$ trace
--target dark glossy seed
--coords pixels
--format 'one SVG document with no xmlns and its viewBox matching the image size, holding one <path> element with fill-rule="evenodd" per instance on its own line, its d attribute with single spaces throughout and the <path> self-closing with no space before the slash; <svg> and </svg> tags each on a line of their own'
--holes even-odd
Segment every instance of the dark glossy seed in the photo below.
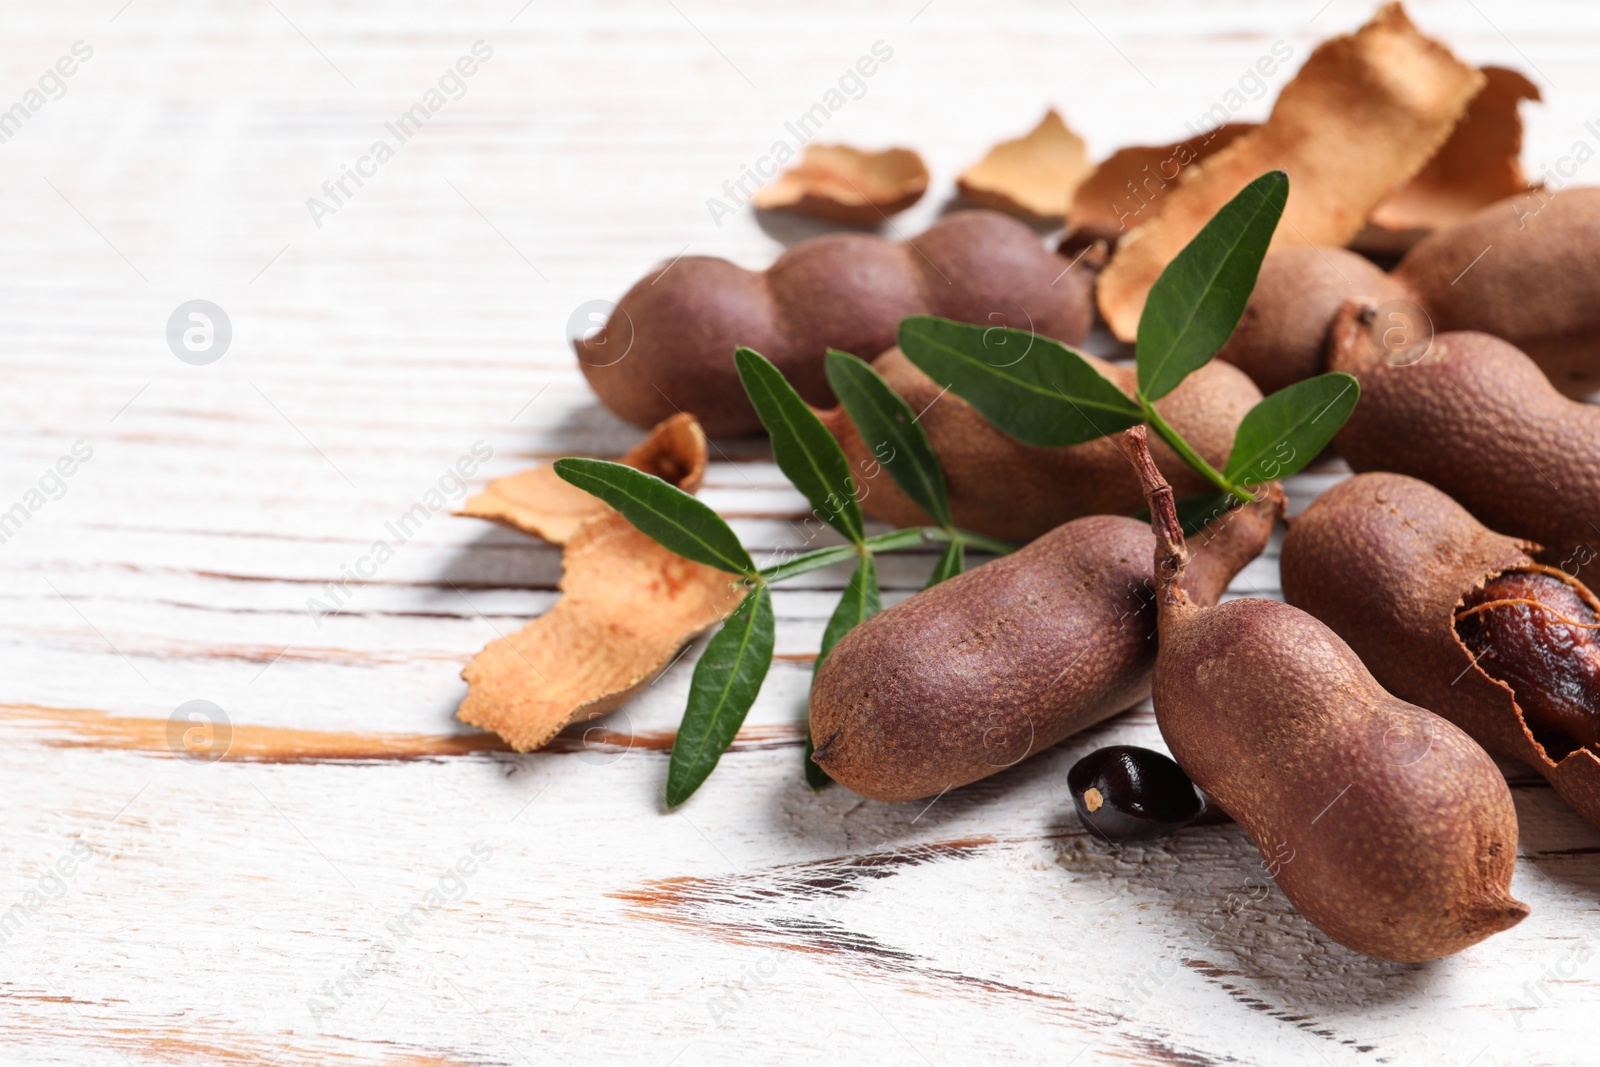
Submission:
<svg viewBox="0 0 1600 1067">
<path fill-rule="evenodd" d="M 1103 840 L 1116 844 L 1163 837 L 1199 819 L 1207 811 L 1206 801 L 1175 761 L 1163 754 L 1136 746 L 1111 746 L 1094 751 L 1077 762 L 1068 773 L 1068 784 L 1078 815 L 1088 830 Z"/>
</svg>

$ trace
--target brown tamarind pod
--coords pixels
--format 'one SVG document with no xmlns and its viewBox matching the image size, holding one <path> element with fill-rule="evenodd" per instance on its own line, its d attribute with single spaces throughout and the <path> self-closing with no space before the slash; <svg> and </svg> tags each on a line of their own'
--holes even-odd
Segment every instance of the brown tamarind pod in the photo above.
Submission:
<svg viewBox="0 0 1600 1067">
<path fill-rule="evenodd" d="M 1492 760 L 1472 738 L 1444 718 L 1389 693 L 1334 630 L 1295 606 L 1265 599 L 1242 598 L 1211 606 L 1196 601 L 1180 584 L 1189 558 L 1169 488 L 1150 458 L 1141 426 L 1122 437 L 1147 489 L 1155 534 L 1159 647 L 1152 696 L 1157 722 L 1173 756 L 1195 784 L 1242 826 L 1261 851 L 1277 884 L 1306 918 L 1336 941 L 1368 956 L 1411 963 L 1450 955 L 1519 922 L 1529 910 L 1509 893 L 1516 853 L 1517 825 L 1509 790 Z M 1350 584 L 1366 576 L 1338 571 L 1329 578 Z M 1425 744 L 1395 744 L 1395 739 L 1421 739 Z"/>
<path fill-rule="evenodd" d="M 1482 333 L 1448 332 L 1408 348 L 1388 349 L 1373 307 L 1355 300 L 1343 309 L 1330 332 L 1329 370 L 1350 372 L 1360 382 L 1362 399 L 1334 441 L 1354 471 L 1385 470 L 1415 476 L 1443 491 L 1491 528 L 1544 545 L 1546 561 L 1592 582 L 1600 569 L 1600 408 L 1564 397 L 1528 357 L 1508 343 Z"/>
<path fill-rule="evenodd" d="M 1409 296 L 1408 290 L 1369 260 L 1349 250 L 1301 245 L 1271 248 L 1265 256 L 1252 295 L 1233 334 L 1217 356 L 1243 370 L 1266 395 L 1322 372 L 1329 326 L 1346 299 L 1368 297 L 1377 303 Z"/>
<path fill-rule="evenodd" d="M 955 525 L 1006 540 L 1029 541 L 1068 521 L 1091 514 L 1132 515 L 1143 508 L 1143 495 L 1136 478 L 1110 436 L 1067 447 L 1038 447 L 1022 443 L 997 429 L 967 402 L 942 388 L 894 348 L 877 357 L 872 366 L 916 413 L 943 468 Z M 1262 393 L 1236 368 L 1213 360 L 1199 368 L 1154 406 L 1215 469 L 1224 466 L 1240 423 Z M 847 453 L 860 488 L 862 507 L 870 516 L 897 526 L 923 525 L 933 521 L 882 469 L 881 442 L 864 441 L 843 407 L 818 413 Z M 1158 440 L 1151 447 L 1175 472 L 1174 483 L 1180 495 L 1205 493 L 1213 487 Z M 1131 396 L 1137 374 L 1131 365 L 1110 364 L 1086 355 L 1085 360 Z"/>
<path fill-rule="evenodd" d="M 1069 343 L 1080 342 L 1092 323 L 1094 266 L 1087 263 L 1068 271 L 1069 261 L 1048 250 L 1030 227 L 995 211 L 962 211 L 947 216 L 907 243 L 856 233 L 828 234 L 797 243 L 763 272 L 751 272 L 720 258 L 686 256 L 638 281 L 618 303 L 601 331 L 573 341 L 582 371 L 606 408 L 638 426 L 651 426 L 681 410 L 694 414 L 711 437 L 759 433 L 761 425 L 743 390 L 732 356 L 737 346 L 748 346 L 770 359 L 808 402 L 821 407 L 835 403 L 823 369 L 828 347 L 869 357 L 893 347 L 901 318 L 921 314 L 1026 329 Z"/>
<path fill-rule="evenodd" d="M 1432 708 L 1465 730 L 1492 754 L 1532 765 L 1583 817 L 1600 826 L 1600 749 L 1596 748 L 1600 685 L 1596 670 L 1600 632 L 1592 628 L 1600 604 L 1586 586 L 1568 574 L 1536 562 L 1541 554 L 1533 543 L 1491 531 L 1445 493 L 1417 479 L 1393 473 L 1365 473 L 1335 485 L 1291 522 L 1281 556 L 1282 583 L 1288 601 L 1316 616 L 1344 638 L 1383 685 L 1405 699 Z"/>
<path fill-rule="evenodd" d="M 998 772 L 1144 699 L 1155 657 L 1152 559 L 1154 542 L 1147 523 L 1101 514 L 1068 522 L 1020 550 L 939 583 L 859 624 L 835 645 L 818 670 L 810 701 L 810 725 L 816 748 L 813 758 L 836 781 L 869 798 L 891 801 L 925 798 Z M 1272 498 L 1222 513 L 1203 532 L 1206 542 L 1185 580 L 1196 602 L 1213 603 L 1236 574 L 1265 548 L 1282 503 Z"/>
<path fill-rule="evenodd" d="M 1581 396 L 1600 388 L 1600 187 L 1576 187 L 1557 191 L 1539 190 L 1493 204 L 1466 219 L 1421 239 L 1394 269 L 1393 276 L 1429 314 L 1436 331 L 1477 331 L 1497 336 L 1525 352 L 1563 394 Z"/>
</svg>

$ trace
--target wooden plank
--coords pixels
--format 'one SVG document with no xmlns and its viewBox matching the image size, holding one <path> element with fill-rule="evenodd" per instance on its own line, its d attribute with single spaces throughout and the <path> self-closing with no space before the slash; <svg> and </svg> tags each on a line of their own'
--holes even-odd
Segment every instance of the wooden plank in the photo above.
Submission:
<svg viewBox="0 0 1600 1067">
<path fill-rule="evenodd" d="M 1279 38 L 1303 57 L 1317 39 L 1361 22 L 1365 7 L 1090 0 L 1073 5 L 854 2 L 772 8 L 729 0 L 584 4 L 174 4 L 18 6 L 0 51 L 0 104 L 10 105 L 79 39 L 95 53 L 0 150 L 7 239 L 0 246 L 0 511 L 81 440 L 94 455 L 0 552 L 0 796 L 0 982 L 7 1063 L 515 1065 L 548 1061 L 971 1063 L 1569 1062 L 1600 997 L 1589 934 L 1600 877 L 1600 840 L 1536 779 L 1512 769 L 1525 853 L 1514 888 L 1535 913 L 1516 930 L 1427 968 L 1374 964 L 1330 944 L 1262 883 L 1254 850 L 1236 829 L 1192 830 L 1162 845 L 1109 852 L 1084 838 L 1062 789 L 1071 761 L 1105 742 L 1159 743 L 1145 707 L 935 804 L 883 805 L 800 782 L 800 732 L 813 653 L 846 571 L 809 574 L 776 594 L 779 660 L 738 741 L 706 788 L 678 815 L 660 812 L 667 753 L 696 651 L 628 706 L 538 754 L 512 755 L 453 722 L 461 666 L 481 645 L 553 603 L 560 555 L 509 531 L 437 513 L 322 626 L 306 607 L 479 441 L 494 453 L 452 496 L 556 455 L 620 453 L 641 435 L 596 405 L 563 341 L 572 311 L 687 251 L 759 266 L 817 226 L 799 220 L 712 219 L 705 205 L 878 39 L 895 55 L 827 125 L 826 140 L 918 146 L 931 162 L 935 192 L 893 225 L 912 234 L 935 219 L 960 168 L 1058 103 L 1096 151 L 1178 135 Z M 1475 62 L 1505 62 L 1536 74 L 1549 102 L 1533 115 L 1526 160 L 1536 174 L 1584 138 L 1598 30 L 1591 4 L 1429 3 L 1412 13 Z M 703 494 L 761 554 L 792 544 L 805 507 L 758 441 L 718 442 Z M 481 38 L 495 53 L 415 139 L 319 227 L 305 204 Z M 174 307 L 199 296 L 224 306 L 235 332 L 225 358 L 201 368 L 174 359 L 163 333 Z M 168 716 L 194 698 L 223 707 L 240 746 L 217 764 L 185 760 L 169 744 Z M 891 601 L 919 588 L 933 557 L 921 552 L 883 562 Z M 1234 594 L 1277 595 L 1277 546 L 1240 576 Z M 1343 474 L 1336 464 L 1291 480 L 1294 511 Z"/>
</svg>

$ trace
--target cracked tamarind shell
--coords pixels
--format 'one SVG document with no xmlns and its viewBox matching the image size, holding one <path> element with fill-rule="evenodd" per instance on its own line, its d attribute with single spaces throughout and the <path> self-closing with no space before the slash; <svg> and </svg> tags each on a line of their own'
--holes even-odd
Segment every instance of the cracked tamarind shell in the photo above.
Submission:
<svg viewBox="0 0 1600 1067">
<path fill-rule="evenodd" d="M 756 434 L 763 428 L 742 387 L 732 355 L 738 346 L 749 346 L 773 362 L 805 400 L 818 407 L 835 404 L 823 367 L 827 348 L 878 354 L 894 345 L 900 320 L 925 313 L 963 321 L 1028 329 L 1068 343 L 1080 342 L 1092 324 L 1094 264 L 1067 271 L 1070 262 L 1047 249 L 1032 228 L 995 211 L 954 212 L 908 243 L 857 233 L 832 233 L 802 241 L 785 252 L 764 272 L 749 271 L 721 258 L 685 256 L 639 280 L 617 304 L 603 329 L 573 341 L 582 371 L 605 407 L 636 425 L 649 427 L 682 410 L 695 415 L 711 437 Z"/>
<path fill-rule="evenodd" d="M 810 728 L 817 746 L 813 758 L 834 780 L 869 798 L 891 802 L 924 798 L 987 777 L 1137 703 L 1148 694 L 1154 658 L 1153 541 L 1148 525 L 1127 517 L 1098 515 L 1067 522 L 1024 548 L 933 586 L 857 625 L 833 648 L 820 667 L 811 693 Z M 1214 603 L 1234 576 L 1264 550 L 1282 506 L 1276 497 L 1225 512 L 1204 529 L 1205 546 L 1190 569 L 1186 582 L 1197 602 Z"/>
<path fill-rule="evenodd" d="M 1591 748 L 1551 751 L 1534 735 L 1511 687 L 1487 674 L 1457 635 L 1453 615 L 1467 595 L 1501 574 L 1534 566 L 1539 551 L 1534 543 L 1493 532 L 1442 491 L 1417 479 L 1391 473 L 1367 473 L 1334 486 L 1291 522 L 1280 560 L 1286 600 L 1318 617 L 1348 642 L 1378 680 L 1398 696 L 1433 709 L 1462 728 L 1493 755 L 1527 764 L 1547 778 L 1560 796 L 1586 819 L 1600 827 L 1600 756 Z M 1570 583 L 1590 606 L 1600 610 L 1592 593 L 1575 579 Z"/>
<path fill-rule="evenodd" d="M 1593 585 L 1600 572 L 1600 408 L 1564 397 L 1530 358 L 1506 342 L 1479 332 L 1446 332 L 1409 349 L 1387 350 L 1372 306 L 1353 300 L 1342 310 L 1329 335 L 1329 369 L 1354 374 L 1361 386 L 1361 400 L 1334 442 L 1354 471 L 1386 470 L 1422 479 L 1447 494 L 1491 528 L 1544 545 L 1545 560 Z"/>
<path fill-rule="evenodd" d="M 1151 695 L 1157 722 L 1171 753 L 1192 781 L 1240 824 L 1269 861 L 1268 870 L 1297 910 L 1330 937 L 1357 952 L 1380 959 L 1415 963 L 1454 954 L 1520 921 L 1529 910 L 1509 895 L 1516 854 L 1517 824 L 1508 786 L 1487 753 L 1459 727 L 1386 691 L 1341 636 L 1305 611 L 1278 601 L 1244 597 L 1213 606 L 1197 601 L 1179 585 L 1188 555 L 1168 487 L 1143 446 L 1142 426 L 1124 435 L 1148 492 L 1157 549 L 1158 652 Z"/>
<path fill-rule="evenodd" d="M 1376 305 L 1395 304 L 1382 325 L 1421 337 L 1443 331 L 1476 331 L 1496 336 L 1523 351 L 1564 395 L 1583 396 L 1600 387 L 1600 188 L 1579 187 L 1553 193 L 1541 190 L 1502 200 L 1420 240 L 1388 275 L 1368 260 L 1346 249 L 1319 247 L 1270 249 L 1239 325 L 1218 356 L 1244 370 L 1267 394 L 1322 371 L 1330 326 L 1346 299 L 1363 298 Z"/>
<path fill-rule="evenodd" d="M 1145 506 L 1138 481 L 1110 436 L 1067 447 L 1038 447 L 1022 443 L 997 429 L 966 401 L 943 389 L 894 347 L 873 361 L 873 367 L 916 413 L 943 468 L 955 525 L 1004 540 L 1029 541 L 1070 520 L 1093 514 L 1134 514 Z M 1263 395 L 1236 367 L 1213 360 L 1199 368 L 1154 406 L 1215 469 L 1224 467 L 1240 422 Z M 893 481 L 842 406 L 818 413 L 850 459 L 864 510 L 872 517 L 903 528 L 934 521 Z M 1214 488 L 1158 440 L 1150 447 L 1174 472 L 1174 485 L 1180 495 L 1207 493 Z M 1130 396 L 1136 388 L 1136 370 L 1130 365 L 1110 364 L 1086 355 L 1084 359 Z"/>
</svg>

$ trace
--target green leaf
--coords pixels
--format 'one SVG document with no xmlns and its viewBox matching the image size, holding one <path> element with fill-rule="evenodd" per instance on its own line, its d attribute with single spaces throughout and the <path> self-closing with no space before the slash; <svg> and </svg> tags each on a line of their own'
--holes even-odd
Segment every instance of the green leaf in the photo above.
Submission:
<svg viewBox="0 0 1600 1067">
<path fill-rule="evenodd" d="M 908 359 L 941 385 L 947 386 L 999 429 L 1024 443 L 1049 447 L 1073 445 L 1115 433 L 1144 420 L 1139 405 L 1098 372 L 1077 353 L 1054 341 L 1022 330 L 971 325 L 928 316 L 912 316 L 901 321 L 897 341 Z"/>
<path fill-rule="evenodd" d="M 881 597 L 874 558 L 868 554 L 860 560 L 848 583 L 840 601 L 825 627 L 820 650 L 814 666 L 814 675 L 838 641 L 855 626 L 882 610 Z M 805 779 L 813 789 L 821 788 L 831 781 L 821 766 L 813 762 L 810 758 L 814 748 L 808 729 L 804 757 Z"/>
<path fill-rule="evenodd" d="M 1226 512 L 1238 502 L 1231 493 L 1219 491 L 1182 496 L 1175 499 L 1175 510 L 1185 536 L 1189 537 L 1199 533 L 1209 522 Z M 1150 522 L 1150 514 L 1147 508 L 1136 517 L 1141 521 Z"/>
<path fill-rule="evenodd" d="M 677 555 L 735 574 L 755 576 L 756 566 L 729 526 L 709 506 L 689 494 L 655 476 L 618 463 L 587 458 L 563 458 L 553 464 L 556 473 L 567 482 L 594 495 L 622 513 L 637 529 Z"/>
<path fill-rule="evenodd" d="M 943 469 L 915 413 L 868 363 L 849 353 L 829 349 L 825 366 L 829 382 L 867 446 L 903 491 L 941 526 L 948 527 L 952 524 Z"/>
<path fill-rule="evenodd" d="M 770 666 L 774 644 L 774 617 L 769 586 L 757 585 L 711 639 L 692 676 L 688 704 L 674 742 L 665 793 L 668 807 L 673 809 L 689 798 L 710 774 L 732 741 L 757 695 Z"/>
<path fill-rule="evenodd" d="M 1190 373 L 1207 363 L 1233 332 L 1253 290 L 1261 264 L 1287 200 L 1289 185 L 1287 173 L 1280 170 L 1261 175 L 1224 206 L 1167 266 L 1149 292 L 1137 330 L 1136 357 L 1140 395 L 1153 402 L 1171 391 Z"/>
<path fill-rule="evenodd" d="M 924 589 L 938 584 L 964 571 L 964 545 L 960 542 L 951 542 L 944 550 L 932 571 Z"/>
<path fill-rule="evenodd" d="M 863 538 L 863 521 L 848 460 L 835 438 L 772 363 L 750 348 L 740 347 L 735 351 L 735 360 L 742 383 L 771 439 L 774 456 L 780 469 L 811 503 L 817 515 L 851 541 L 859 544 Z"/>
<path fill-rule="evenodd" d="M 1224 471 L 1226 477 L 1239 485 L 1256 484 L 1282 478 L 1301 470 L 1324 449 L 1355 408 L 1361 392 L 1357 380 L 1345 373 L 1328 373 L 1290 385 L 1262 400 L 1246 414 L 1240 425 Z"/>
</svg>

